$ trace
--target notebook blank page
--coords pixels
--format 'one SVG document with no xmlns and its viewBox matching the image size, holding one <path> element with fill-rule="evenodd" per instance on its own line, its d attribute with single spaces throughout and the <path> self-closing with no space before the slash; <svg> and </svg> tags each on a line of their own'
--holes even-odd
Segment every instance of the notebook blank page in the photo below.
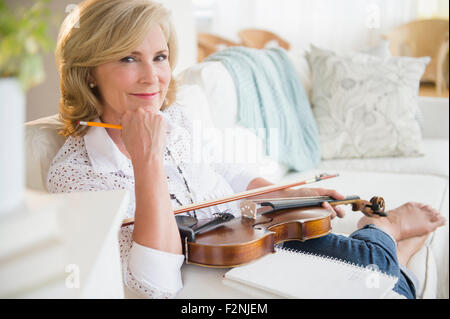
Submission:
<svg viewBox="0 0 450 319">
<path fill-rule="evenodd" d="M 321 299 L 336 298 L 361 298 L 370 299 L 381 298 L 392 289 L 397 281 L 397 277 L 392 277 L 368 268 L 364 268 L 333 259 L 300 253 L 277 248 L 275 252 L 246 265 L 232 269 L 225 274 L 225 280 L 230 280 L 274 293 L 281 297 L 292 298 L 316 298 Z"/>
</svg>

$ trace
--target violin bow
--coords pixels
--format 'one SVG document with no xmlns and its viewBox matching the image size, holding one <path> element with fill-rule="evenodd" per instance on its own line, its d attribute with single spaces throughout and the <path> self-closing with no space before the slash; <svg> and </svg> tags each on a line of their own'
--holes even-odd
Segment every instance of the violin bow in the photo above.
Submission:
<svg viewBox="0 0 450 319">
<path fill-rule="evenodd" d="M 246 198 L 280 190 L 297 186 L 305 185 L 332 178 L 339 176 L 338 174 L 320 174 L 312 178 L 300 181 L 281 184 L 277 184 L 253 189 L 232 195 L 219 199 L 193 204 L 181 206 L 178 209 L 174 210 L 174 215 L 216 205 Z M 122 221 L 122 227 L 134 224 L 135 218 L 127 218 Z"/>
</svg>

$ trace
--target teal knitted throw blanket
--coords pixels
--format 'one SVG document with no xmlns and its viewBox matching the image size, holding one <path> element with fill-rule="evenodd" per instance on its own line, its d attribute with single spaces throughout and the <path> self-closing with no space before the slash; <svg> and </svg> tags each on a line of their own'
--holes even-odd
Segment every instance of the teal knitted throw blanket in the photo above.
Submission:
<svg viewBox="0 0 450 319">
<path fill-rule="evenodd" d="M 306 93 L 293 64 L 283 48 L 273 48 L 261 50 L 242 47 L 231 47 L 207 57 L 206 61 L 219 61 L 224 64 L 234 81 L 237 92 L 238 104 L 238 123 L 251 130 L 264 141 L 266 154 L 284 164 L 292 170 L 303 171 L 317 167 L 321 157 L 318 130 Z"/>
</svg>

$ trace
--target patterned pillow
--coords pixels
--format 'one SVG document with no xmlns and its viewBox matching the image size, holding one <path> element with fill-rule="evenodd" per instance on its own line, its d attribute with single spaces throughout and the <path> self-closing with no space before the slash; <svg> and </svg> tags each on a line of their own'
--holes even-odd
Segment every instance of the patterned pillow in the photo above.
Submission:
<svg viewBox="0 0 450 319">
<path fill-rule="evenodd" d="M 417 101 L 420 79 L 431 58 L 389 57 L 382 58 L 367 54 L 359 53 L 339 54 L 311 46 L 311 51 L 307 53 L 307 58 L 312 70 L 312 105 L 314 114 L 318 124 L 321 144 L 322 159 L 341 158 L 354 158 L 400 156 L 422 156 L 422 140 L 419 109 Z"/>
</svg>

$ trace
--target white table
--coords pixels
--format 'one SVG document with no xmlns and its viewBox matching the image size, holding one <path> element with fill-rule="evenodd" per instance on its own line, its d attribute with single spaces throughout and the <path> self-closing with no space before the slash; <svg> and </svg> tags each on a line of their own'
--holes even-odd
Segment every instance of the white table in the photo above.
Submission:
<svg viewBox="0 0 450 319">
<path fill-rule="evenodd" d="M 4 255 L 0 259 L 0 281 L 9 291 L 4 288 L 2 298 L 123 298 L 124 294 L 120 260 L 120 254 L 118 236 L 120 227 L 129 199 L 129 193 L 124 190 L 62 194 L 46 194 L 33 191 L 26 191 L 26 201 L 27 213 L 46 214 L 45 210 L 55 210 L 55 235 L 39 245 Z M 13 234 L 4 229 L 3 234 L 0 233 L 0 240 L 4 242 L 12 242 L 21 236 L 20 232 Z M 7 218 L 1 217 L 0 222 L 13 224 L 14 213 Z M 32 236 L 34 230 L 37 234 L 39 225 L 22 230 Z M 48 222 L 53 222 L 48 215 L 41 220 Z M 23 216 L 24 211 L 17 211 L 16 216 Z M 9 238 L 3 238 L 7 232 Z"/>
<path fill-rule="evenodd" d="M 177 296 L 178 299 L 236 299 L 281 298 L 281 297 L 262 290 L 255 289 L 237 284 L 232 284 L 230 281 L 222 279 L 224 274 L 232 268 L 214 268 L 204 267 L 188 264 L 184 264 L 182 268 L 182 274 L 184 287 Z"/>
<path fill-rule="evenodd" d="M 234 285 L 230 282 L 223 279 L 223 275 L 231 268 L 212 268 L 204 267 L 188 264 L 183 264 L 182 269 L 183 289 L 177 294 L 176 299 L 238 299 L 279 298 L 281 297 L 266 292 L 248 287 L 243 287 L 239 285 Z M 125 293 L 125 298 L 132 299 L 140 299 L 142 297 L 126 288 Z"/>
</svg>

